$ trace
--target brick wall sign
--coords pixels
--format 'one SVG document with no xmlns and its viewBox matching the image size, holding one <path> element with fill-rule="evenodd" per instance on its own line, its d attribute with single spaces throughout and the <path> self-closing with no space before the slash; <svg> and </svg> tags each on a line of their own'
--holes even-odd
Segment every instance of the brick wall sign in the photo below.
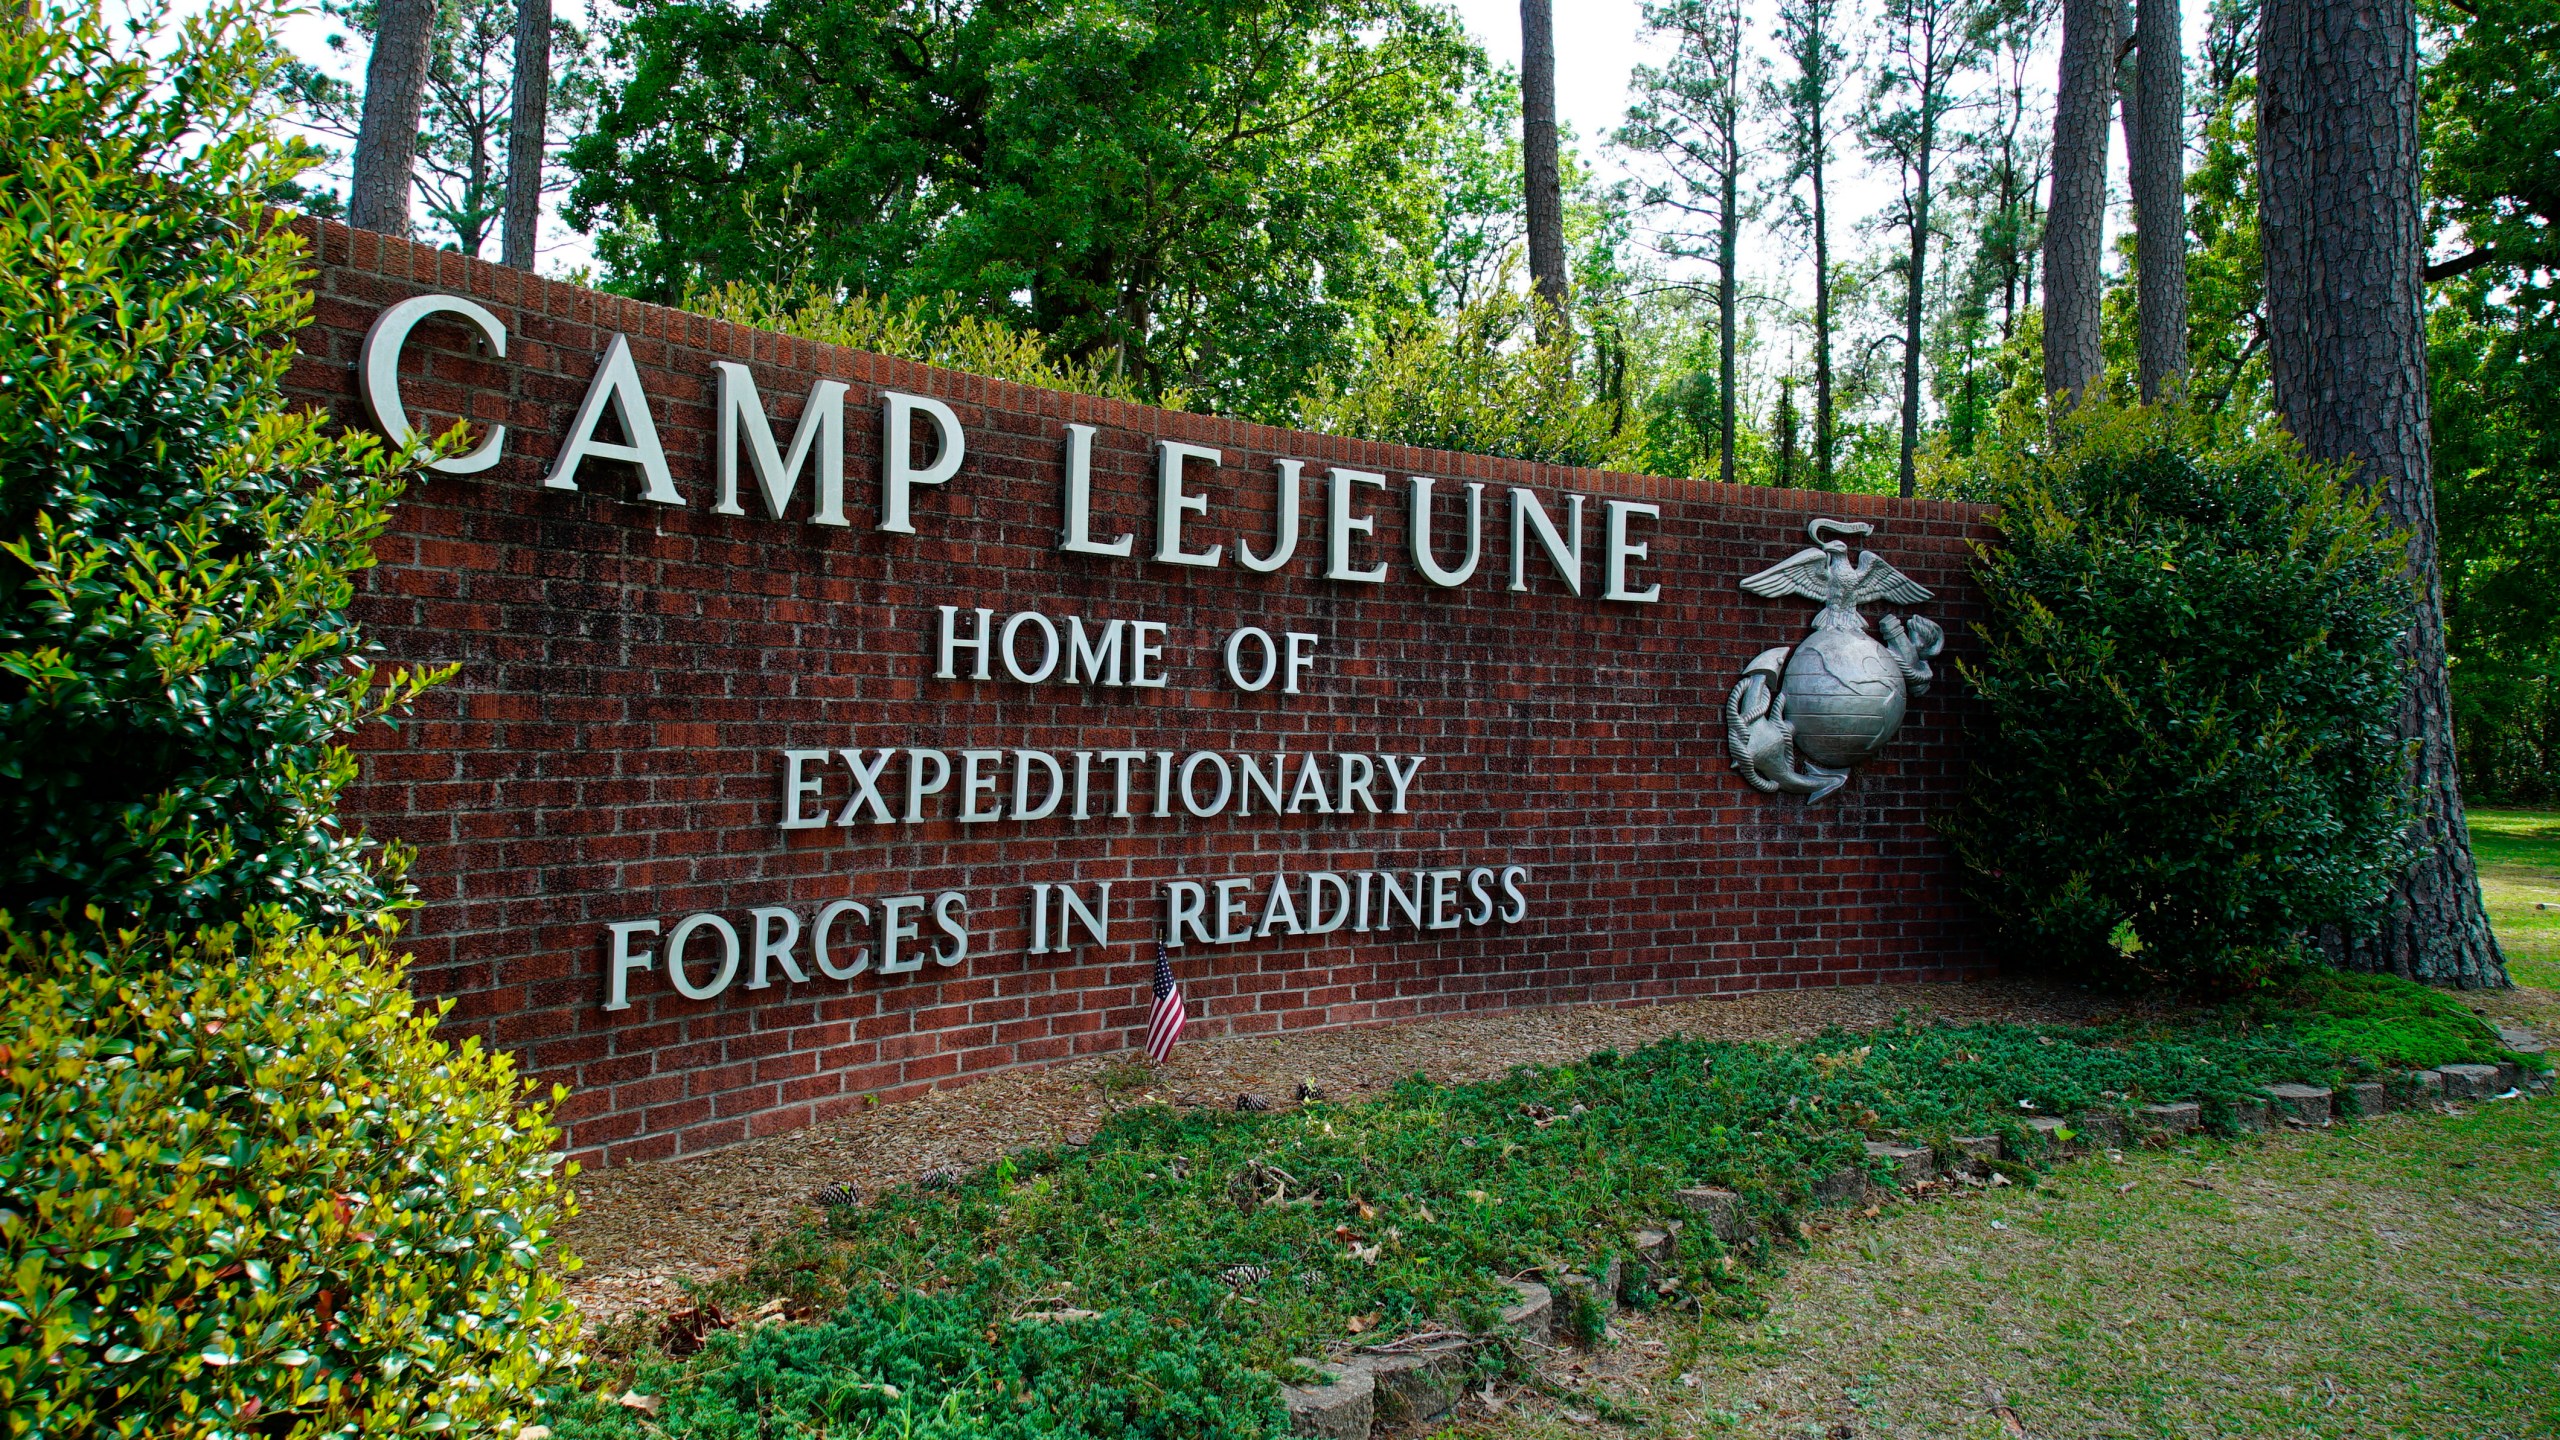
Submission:
<svg viewBox="0 0 2560 1440">
<path fill-rule="evenodd" d="M 605 1163 L 705 1149 L 996 1069 L 1124 1049 L 1142 1033 L 1160 935 L 1191 1005 L 1191 1035 L 1275 1033 L 1504 1008 L 1951 976 L 1979 965 L 1931 819 L 1961 783 L 1962 699 L 1945 677 L 1975 610 L 1964 546 L 1985 532 L 1973 509 L 1591 472 L 1341 440 L 1032 389 L 729 326 L 338 228 L 314 226 L 318 302 L 292 385 L 354 427 L 441 429 L 466 416 L 473 446 L 411 491 L 364 586 L 359 617 L 396 663 L 461 666 L 401 729 L 369 737 L 351 821 L 417 847 L 416 983 L 542 1078 L 566 1083 L 573 1145 Z M 1859 757 L 1857 685 L 1902 685 L 1868 630 L 1913 651 L 1927 614 L 1949 645 L 1882 752 Z"/>
</svg>

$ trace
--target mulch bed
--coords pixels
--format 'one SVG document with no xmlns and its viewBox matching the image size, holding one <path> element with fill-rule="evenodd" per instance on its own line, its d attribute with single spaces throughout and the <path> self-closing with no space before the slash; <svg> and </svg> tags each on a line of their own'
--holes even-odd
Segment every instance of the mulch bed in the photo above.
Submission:
<svg viewBox="0 0 2560 1440">
<path fill-rule="evenodd" d="M 745 1262 L 762 1236 L 806 1221 L 821 1187 L 848 1182 L 867 1196 L 941 1168 L 971 1169 L 1018 1149 L 1084 1141 L 1118 1105 L 1153 1102 L 1226 1108 L 1247 1094 L 1276 1108 L 1290 1104 L 1303 1081 L 1337 1102 L 1381 1090 L 1417 1073 L 1443 1083 L 1494 1079 L 1518 1064 L 1567 1062 L 1601 1049 L 1630 1049 L 1676 1033 L 1715 1039 L 1784 1039 L 1885 1024 L 1903 1013 L 1962 1022 L 2085 1023 L 2122 1012 L 2122 1001 L 2073 990 L 2006 980 L 1968 984 L 1831 987 L 1768 991 L 1639 1007 L 1595 1006 L 1527 1011 L 1290 1036 L 1207 1040 L 1182 1045 L 1165 1065 L 1134 1075 L 1135 1050 L 998 1076 L 707 1154 L 580 1175 L 576 1182 L 583 1212 L 560 1231 L 565 1247 L 584 1262 L 567 1284 L 592 1324 L 681 1304 L 684 1282 L 710 1279 Z M 1099 1080 L 1113 1066 L 1135 1085 L 1107 1096 Z"/>
</svg>

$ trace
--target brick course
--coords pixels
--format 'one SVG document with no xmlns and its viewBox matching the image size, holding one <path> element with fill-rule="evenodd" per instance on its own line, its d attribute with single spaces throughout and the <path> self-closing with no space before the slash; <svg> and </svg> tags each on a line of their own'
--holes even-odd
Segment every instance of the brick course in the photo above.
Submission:
<svg viewBox="0 0 2560 1440">
<path fill-rule="evenodd" d="M 1159 888 L 1166 879 L 1513 863 L 1531 866 L 1528 916 L 1516 925 L 1273 938 L 1179 952 L 1196 1035 L 1283 1032 L 1567 1003 L 1630 1003 L 1765 987 L 1948 979 L 1982 967 L 1931 818 L 1957 793 L 1965 703 L 1950 676 L 1977 612 L 1965 547 L 1988 533 L 1975 508 L 1604 473 L 1359 442 L 1060 394 L 739 328 L 332 226 L 313 224 L 317 300 L 290 388 L 357 425 L 355 354 L 381 307 L 419 292 L 471 295 L 506 323 L 509 357 L 494 361 L 448 316 L 417 327 L 402 372 L 414 414 L 508 424 L 507 457 L 490 472 L 425 479 L 400 506 L 356 613 L 394 663 L 462 667 L 399 728 L 368 733 L 349 821 L 417 846 L 416 986 L 455 1003 L 450 1027 L 516 1050 L 534 1078 L 567 1084 L 571 1143 L 590 1162 L 615 1163 L 707 1149 L 1003 1068 L 1123 1049 L 1143 1029 Z M 1427 754 L 1408 815 L 1192 817 L 780 829 L 780 749 L 903 746 Z M 1795 551 L 1813 514 L 1874 522 L 1869 546 L 1933 591 L 1950 650 L 1888 753 L 1822 806 L 1753 793 L 1729 767 L 1719 707 L 1750 656 L 1804 636 L 1813 607 L 1746 596 L 1735 580 Z M 744 929 L 748 909 L 958 889 L 969 895 L 972 953 L 961 967 L 680 998 L 659 971 L 636 977 L 630 1010 L 603 1012 L 607 923 L 716 911 Z M 768 519 L 749 479 L 745 517 L 712 514 L 713 360 L 748 362 L 785 445 L 813 377 L 846 381 L 846 529 L 809 525 L 806 480 L 789 519 Z M 937 605 L 1167 622 L 1164 690 L 931 680 Z M 685 508 L 636 503 L 631 467 L 591 461 L 573 494 L 540 485 L 613 334 L 628 335 Z M 882 390 L 942 398 L 961 416 L 969 460 L 951 484 L 918 492 L 915 536 L 876 531 Z M 1590 494 L 1586 596 L 1570 596 L 1531 541 L 1530 594 L 1509 593 L 1506 486 L 1530 486 L 1560 518 L 1565 493 Z M 1464 481 L 1488 484 L 1483 564 L 1462 588 L 1432 587 L 1405 560 L 1404 480 L 1442 479 L 1441 557 L 1457 554 Z M 1212 497 L 1190 543 L 1228 546 L 1223 569 L 1153 564 L 1156 441 L 1216 446 L 1224 467 L 1194 466 L 1191 487 Z M 1386 585 L 1323 580 L 1325 471 L 1337 464 L 1388 474 L 1390 491 L 1363 490 Z M 1307 695 L 1243 694 L 1224 682 L 1217 647 L 1244 624 L 1323 636 Z M 1112 943 L 1063 955 L 1027 955 L 1027 884 L 1114 882 Z M 1095 534 L 1136 534 L 1138 557 L 1106 560 L 1056 551 L 1066 424 L 1094 425 Z M 1661 504 L 1637 578 L 1664 587 L 1653 606 L 1597 599 L 1602 498 Z M 1306 462 L 1298 557 L 1272 576 L 1235 568 L 1236 540 L 1271 545 L 1274 459 Z"/>
</svg>

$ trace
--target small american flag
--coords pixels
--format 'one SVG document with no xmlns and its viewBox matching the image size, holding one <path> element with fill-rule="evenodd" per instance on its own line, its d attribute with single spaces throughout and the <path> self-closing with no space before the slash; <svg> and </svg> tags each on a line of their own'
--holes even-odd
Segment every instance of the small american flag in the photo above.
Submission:
<svg viewBox="0 0 2560 1440">
<path fill-rule="evenodd" d="M 1160 937 L 1157 947 L 1152 989 L 1153 1003 L 1145 1045 L 1150 1062 L 1162 1063 L 1169 1054 L 1186 1024 L 1184 994 L 1174 978 L 1167 946 Z"/>
</svg>

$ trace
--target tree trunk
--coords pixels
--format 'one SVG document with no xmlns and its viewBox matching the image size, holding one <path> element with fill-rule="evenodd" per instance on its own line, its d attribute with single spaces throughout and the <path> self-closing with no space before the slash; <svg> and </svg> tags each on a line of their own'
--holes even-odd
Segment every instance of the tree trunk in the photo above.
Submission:
<svg viewBox="0 0 2560 1440">
<path fill-rule="evenodd" d="M 547 140 L 552 18 L 550 0 L 518 0 L 502 250 L 503 264 L 530 271 L 535 265 Z"/>
<path fill-rule="evenodd" d="M 2064 405 L 2077 401 L 2104 373 L 2101 343 L 2101 267 L 2106 189 L 2107 135 L 2111 96 L 2115 86 L 2117 0 L 2063 0 L 2064 26 L 2052 153 L 2052 192 L 2044 233 L 2044 389 Z"/>
<path fill-rule="evenodd" d="M 1906 499 L 1916 494 L 1916 456 L 1921 410 L 1922 334 L 1930 212 L 1935 119 L 1933 98 L 1925 88 L 1921 95 L 1921 128 L 1916 159 L 1916 181 L 1911 220 L 1905 305 L 1899 477 L 1899 494 Z"/>
<path fill-rule="evenodd" d="M 2135 213 L 2139 387 L 2147 404 L 2181 387 L 2188 368 L 2188 307 L 2185 265 L 2187 242 L 2184 202 L 2184 70 L 2178 0 L 2141 0 L 2136 30 L 2138 75 L 2128 114 L 2140 117 L 2128 127 L 2129 163 Z"/>
<path fill-rule="evenodd" d="M 1835 487 L 1835 427 L 1832 352 L 1833 347 L 1832 280 L 1829 264 L 1826 182 L 1823 163 L 1827 142 L 1821 126 L 1825 123 L 1819 99 L 1814 109 L 1815 146 L 1810 169 L 1814 263 L 1816 267 L 1813 323 L 1815 382 L 1814 489 L 1828 491 Z"/>
<path fill-rule="evenodd" d="M 1736 441 L 1737 407 L 1735 391 L 1737 363 L 1739 201 L 1738 174 L 1740 168 L 1739 121 L 1731 85 L 1727 88 L 1724 134 L 1725 158 L 1721 189 L 1718 298 L 1720 333 L 1719 345 L 1720 435 L 1719 479 L 1726 484 L 1736 483 Z"/>
<path fill-rule="evenodd" d="M 2423 301 L 2425 238 L 2421 206 L 2417 25 L 2410 0 L 2269 0 L 2262 11 L 2259 68 L 2262 227 L 2270 362 L 2276 407 L 2310 458 L 2354 463 L 2358 477 L 2407 532 L 2406 552 L 2418 608 L 2403 648 L 2410 667 L 2399 716 L 2402 735 L 2413 744 L 2416 860 L 2394 885 L 2389 915 L 2371 937 L 2327 936 L 2332 957 L 2344 966 L 2468 988 L 2509 983 L 2479 895 L 2456 770 L 2432 483 Z"/>
<path fill-rule="evenodd" d="M 354 154 L 348 220 L 354 228 L 406 236 L 411 230 L 410 196 L 437 0 L 384 0 L 379 8 L 375 42 L 366 73 L 366 85 Z"/>
<path fill-rule="evenodd" d="M 1523 156 L 1529 260 L 1534 292 L 1544 301 L 1537 323 L 1541 340 L 1551 344 L 1558 338 L 1567 298 L 1559 158 L 1555 106 L 1555 81 L 1551 0 L 1521 0 L 1522 50 Z"/>
</svg>

